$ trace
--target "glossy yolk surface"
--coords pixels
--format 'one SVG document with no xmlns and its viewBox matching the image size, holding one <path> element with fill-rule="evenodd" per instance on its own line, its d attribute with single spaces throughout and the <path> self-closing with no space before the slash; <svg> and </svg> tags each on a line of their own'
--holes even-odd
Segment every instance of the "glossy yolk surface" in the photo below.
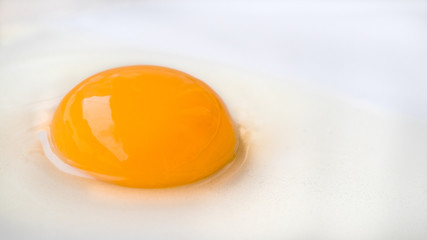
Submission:
<svg viewBox="0 0 427 240">
<path fill-rule="evenodd" d="M 126 186 L 153 188 L 174 186 L 193 182 L 208 176 L 220 169 L 234 158 L 238 145 L 238 137 L 231 118 L 224 104 L 215 92 L 203 82 L 183 72 L 158 66 L 128 66 L 104 71 L 86 79 L 69 92 L 60 103 L 54 115 L 50 128 L 51 144 L 57 155 L 70 165 L 83 170 L 98 179 Z"/>
</svg>

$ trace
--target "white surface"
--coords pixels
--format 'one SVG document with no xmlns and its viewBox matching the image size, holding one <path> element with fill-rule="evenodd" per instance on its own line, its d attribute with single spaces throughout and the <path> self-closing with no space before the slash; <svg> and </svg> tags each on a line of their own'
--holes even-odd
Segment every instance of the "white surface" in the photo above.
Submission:
<svg viewBox="0 0 427 240">
<path fill-rule="evenodd" d="M 51 42 L 60 43 L 60 48 L 70 50 L 80 46 L 119 45 L 148 49 L 154 51 L 214 60 L 270 74 L 290 76 L 334 89 L 348 95 L 419 117 L 427 119 L 427 80 L 427 16 L 427 1 L 235 1 L 163 1 L 94 1 L 76 0 L 48 1 L 2 0 L 0 6 L 1 40 L 3 51 L 1 58 L 6 59 L 12 58 L 11 53 L 16 54 L 15 49 L 21 49 L 22 54 Z M 59 49 L 51 49 L 45 54 L 51 54 Z"/>
<path fill-rule="evenodd" d="M 425 2 L 291 2 L 245 2 L 155 1 L 116 3 L 105 1 L 70 1 L 66 4 L 50 1 L 29 2 L 1 0 L 0 97 L 0 228 L 2 233 L 10 238 L 26 237 L 55 239 L 97 236 L 107 239 L 119 236 L 160 238 L 239 239 L 421 239 L 426 237 L 427 208 L 425 202 L 427 198 L 427 100 L 425 95 L 427 71 L 427 10 Z M 59 97 L 84 77 L 108 67 L 135 63 L 156 63 L 175 67 L 196 75 L 211 84 L 223 97 L 238 119 L 246 123 L 254 136 L 254 146 L 249 164 L 242 169 L 237 176 L 212 185 L 153 191 L 122 188 L 65 175 L 51 167 L 36 144 L 34 129 L 49 118 L 43 100 Z M 185 56 L 207 59 L 213 62 L 202 62 L 178 56 Z M 299 85 L 298 80 L 321 86 Z M 155 52 L 171 53 L 176 56 L 164 56 Z M 224 67 L 214 62 L 229 64 L 236 67 Z M 252 73 L 263 72 L 278 78 Z"/>
</svg>

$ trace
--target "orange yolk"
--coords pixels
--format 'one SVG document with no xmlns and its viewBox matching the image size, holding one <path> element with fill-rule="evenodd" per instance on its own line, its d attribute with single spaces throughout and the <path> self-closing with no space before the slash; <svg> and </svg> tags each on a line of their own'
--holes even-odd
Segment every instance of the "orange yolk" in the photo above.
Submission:
<svg viewBox="0 0 427 240">
<path fill-rule="evenodd" d="M 155 188 L 168 187 L 195 182 L 216 172 L 234 159 L 239 142 L 233 122 L 224 104 L 216 93 L 207 85 L 194 77 L 179 71 L 163 67 L 142 65 L 111 69 L 92 76 L 80 83 L 66 95 L 57 108 L 50 127 L 51 144 L 56 154 L 66 163 L 82 170 L 100 180 L 131 187 Z"/>
</svg>

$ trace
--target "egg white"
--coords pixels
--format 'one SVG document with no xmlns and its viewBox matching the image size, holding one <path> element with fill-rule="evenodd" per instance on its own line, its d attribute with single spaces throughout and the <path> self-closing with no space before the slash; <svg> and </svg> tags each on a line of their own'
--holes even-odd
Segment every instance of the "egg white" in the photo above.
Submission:
<svg viewBox="0 0 427 240">
<path fill-rule="evenodd" d="M 280 236 L 292 238 L 306 237 L 315 232 L 335 228 L 338 235 L 357 234 L 357 230 L 370 228 L 372 233 L 388 226 L 391 204 L 387 199 L 393 196 L 393 187 L 401 186 L 397 165 L 401 166 L 404 157 L 427 156 L 426 140 L 427 123 L 355 102 L 316 88 L 298 84 L 288 79 L 275 78 L 214 63 L 141 51 L 117 49 L 82 49 L 71 52 L 64 51 L 53 55 L 39 53 L 4 64 L 0 69 L 1 78 L 11 80 L 2 84 L 7 90 L 1 94 L 0 145 L 0 225 L 5 226 L 9 232 L 26 229 L 19 234 L 26 237 L 34 236 L 52 238 L 62 237 L 143 238 L 171 238 L 176 237 L 198 239 L 252 239 Z M 195 76 L 209 84 L 224 100 L 235 120 L 249 132 L 251 147 L 244 164 L 231 174 L 225 174 L 206 184 L 198 184 L 166 189 L 132 189 L 74 176 L 57 170 L 44 155 L 35 135 L 48 124 L 55 105 L 70 88 L 90 75 L 109 68 L 136 64 L 151 64 L 175 68 Z M 395 136 L 405 136 L 401 140 Z"/>
</svg>

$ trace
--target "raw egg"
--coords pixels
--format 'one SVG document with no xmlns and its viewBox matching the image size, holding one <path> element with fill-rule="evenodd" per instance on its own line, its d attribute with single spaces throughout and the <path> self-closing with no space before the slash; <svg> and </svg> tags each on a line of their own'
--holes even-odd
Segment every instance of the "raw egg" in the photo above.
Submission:
<svg viewBox="0 0 427 240">
<path fill-rule="evenodd" d="M 55 112 L 49 129 L 51 146 L 56 155 L 66 163 L 87 173 L 100 180 L 130 187 L 153 188 L 169 187 L 191 183 L 211 175 L 231 162 L 235 157 L 239 144 L 239 137 L 234 123 L 223 101 L 208 85 L 193 76 L 177 70 L 158 66 L 139 65 L 111 69 L 91 76 L 76 86 L 62 99 Z"/>
</svg>

